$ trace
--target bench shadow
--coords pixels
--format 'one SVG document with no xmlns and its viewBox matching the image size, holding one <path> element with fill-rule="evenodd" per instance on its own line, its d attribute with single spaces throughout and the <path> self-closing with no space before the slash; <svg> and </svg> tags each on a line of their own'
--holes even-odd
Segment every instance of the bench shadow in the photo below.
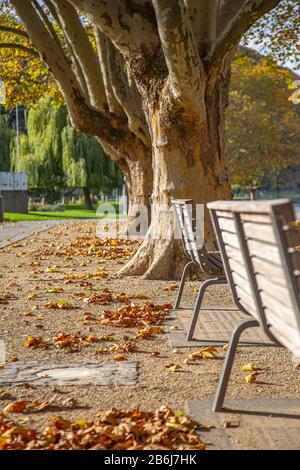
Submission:
<svg viewBox="0 0 300 470">
<path fill-rule="evenodd" d="M 238 414 L 252 416 L 272 417 L 277 418 L 282 418 L 300 420 L 300 411 L 296 414 L 286 413 L 282 412 L 264 411 L 255 410 L 237 409 L 233 409 L 226 407 L 222 408 L 222 413 Z"/>
</svg>

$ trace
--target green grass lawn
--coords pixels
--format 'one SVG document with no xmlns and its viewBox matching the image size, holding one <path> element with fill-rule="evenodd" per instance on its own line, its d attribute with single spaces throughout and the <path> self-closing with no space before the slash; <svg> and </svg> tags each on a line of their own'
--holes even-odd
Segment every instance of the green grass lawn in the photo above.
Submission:
<svg viewBox="0 0 300 470">
<path fill-rule="evenodd" d="M 97 218 L 96 214 L 97 204 L 95 205 L 93 210 L 86 210 L 83 205 L 77 204 L 73 205 L 65 205 L 63 211 L 55 212 L 33 211 L 26 214 L 17 213 L 13 213 L 5 212 L 5 221 L 10 222 L 26 221 L 47 220 L 54 220 L 77 219 L 90 219 Z M 117 214 L 119 210 L 119 203 L 114 201 L 107 201 L 114 206 Z"/>
</svg>

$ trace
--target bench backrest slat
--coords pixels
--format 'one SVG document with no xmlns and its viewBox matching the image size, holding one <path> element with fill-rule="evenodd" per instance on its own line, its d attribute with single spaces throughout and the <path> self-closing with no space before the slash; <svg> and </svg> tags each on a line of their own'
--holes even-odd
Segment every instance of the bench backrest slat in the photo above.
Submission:
<svg viewBox="0 0 300 470">
<path fill-rule="evenodd" d="M 266 333 L 272 336 L 289 349 L 295 353 L 300 354 L 300 275 L 300 252 L 295 247 L 300 246 L 300 229 L 292 228 L 291 224 L 295 218 L 292 204 L 288 200 L 267 202 L 215 202 L 208 205 L 211 213 L 227 276 L 235 299 L 238 305 L 260 322 Z"/>
<path fill-rule="evenodd" d="M 222 269 L 222 266 L 220 262 L 216 261 L 216 266 L 208 261 L 208 254 L 205 246 L 198 232 L 197 227 L 196 213 L 193 201 L 191 200 L 183 200 L 175 200 L 171 202 L 173 206 L 177 223 L 180 230 L 183 245 L 186 255 L 190 257 L 206 275 L 212 273 L 214 269 L 218 271 Z"/>
</svg>

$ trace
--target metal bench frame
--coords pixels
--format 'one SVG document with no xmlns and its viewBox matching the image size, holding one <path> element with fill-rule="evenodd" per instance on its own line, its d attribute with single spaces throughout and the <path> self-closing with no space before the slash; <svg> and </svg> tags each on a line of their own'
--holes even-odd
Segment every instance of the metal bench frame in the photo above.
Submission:
<svg viewBox="0 0 300 470">
<path fill-rule="evenodd" d="M 172 201 L 177 224 L 180 231 L 183 248 L 185 254 L 190 260 L 184 267 L 181 278 L 174 309 L 179 309 L 182 296 L 186 280 L 193 266 L 204 275 L 207 279 L 202 282 L 198 292 L 189 327 L 186 340 L 193 341 L 194 332 L 201 308 L 202 303 L 206 289 L 212 285 L 228 284 L 225 275 L 219 252 L 208 252 L 203 245 L 196 253 L 191 244 L 190 234 L 187 228 L 187 223 L 191 222 L 191 229 L 195 234 L 196 225 L 196 221 L 193 217 L 194 203 L 192 199 L 178 199 Z M 186 212 L 191 218 L 188 222 Z"/>
<path fill-rule="evenodd" d="M 237 348 L 241 334 L 248 328 L 259 326 L 275 345 L 282 346 L 272 334 L 268 325 L 256 280 L 255 274 L 247 244 L 247 238 L 244 232 L 240 214 L 247 213 L 247 203 L 249 210 L 252 203 L 251 213 L 260 214 L 259 207 L 255 210 L 254 203 L 227 202 L 221 201 L 208 204 L 210 212 L 222 257 L 227 278 L 236 304 L 240 310 L 250 315 L 240 303 L 236 291 L 226 252 L 221 230 L 219 225 L 217 211 L 230 211 L 233 216 L 234 223 L 244 263 L 250 282 L 251 289 L 259 319 L 246 319 L 237 324 L 233 331 L 226 355 L 215 397 L 213 404 L 213 411 L 217 412 L 222 410 L 229 380 Z M 268 213 L 271 217 L 273 227 L 287 283 L 293 304 L 295 310 L 299 329 L 300 331 L 300 305 L 299 290 L 296 279 L 300 275 L 300 271 L 295 271 L 292 260 L 292 255 L 296 253 L 300 255 L 290 244 L 287 238 L 287 232 L 293 230 L 293 227 L 286 225 L 295 220 L 295 216 L 291 202 L 288 200 L 279 200 L 272 203 L 266 203 L 268 206 Z M 300 244 L 300 231 L 293 236 L 293 246 L 296 240 Z M 262 213 L 267 213 L 265 209 Z"/>
</svg>

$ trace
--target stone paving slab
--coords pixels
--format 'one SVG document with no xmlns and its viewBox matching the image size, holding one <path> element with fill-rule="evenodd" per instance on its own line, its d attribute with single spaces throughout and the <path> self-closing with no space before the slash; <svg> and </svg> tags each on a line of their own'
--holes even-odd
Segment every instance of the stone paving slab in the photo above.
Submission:
<svg viewBox="0 0 300 470">
<path fill-rule="evenodd" d="M 21 222 L 0 224 L 0 249 L 24 239 L 34 234 L 51 228 L 60 223 L 61 224 L 66 222 L 62 220 L 52 220 L 50 221 L 25 221 Z"/>
<path fill-rule="evenodd" d="M 53 386 L 76 385 L 80 386 L 87 385 L 107 386 L 112 385 L 136 385 L 138 377 L 138 362 L 125 361 L 123 362 L 114 362 L 100 363 L 92 362 L 86 363 L 48 364 L 44 364 L 37 362 L 22 362 L 6 364 L 4 368 L 0 370 L 0 387 L 15 386 L 23 385 L 27 383 L 37 386 Z"/>
<path fill-rule="evenodd" d="M 220 346 L 229 342 L 234 326 L 240 321 L 248 317 L 233 305 L 203 305 L 201 309 L 195 329 L 193 341 L 185 341 L 193 311 L 190 309 L 183 309 L 173 310 L 174 323 L 179 326 L 180 330 L 171 330 L 169 334 L 169 340 L 172 348 L 189 347 L 197 347 L 213 345 Z M 266 346 L 273 345 L 260 328 L 252 328 L 245 331 L 242 335 L 240 345 L 245 346 L 261 345 Z"/>
<path fill-rule="evenodd" d="M 77 222 L 85 223 L 90 222 L 97 224 L 97 231 L 95 230 L 95 235 L 105 238 L 114 235 L 113 226 L 109 227 L 114 222 L 109 219 L 60 219 L 58 220 L 36 221 L 24 221 L 12 223 L 8 223 L 0 224 L 0 249 L 15 243 L 33 235 L 33 234 L 48 230 L 58 225 Z M 118 222 L 123 224 L 127 219 L 119 217 Z M 104 226 L 108 224 L 108 228 Z"/>
<path fill-rule="evenodd" d="M 212 405 L 212 401 L 187 400 L 186 405 L 188 415 L 195 419 L 203 425 L 215 426 L 215 428 L 205 432 L 200 431 L 204 442 L 209 443 L 208 449 L 215 450 L 237 450 L 241 449 L 250 450 L 300 450 L 300 399 L 260 400 L 230 400 L 226 401 L 226 410 L 218 413 L 213 413 L 211 409 Z"/>
</svg>

